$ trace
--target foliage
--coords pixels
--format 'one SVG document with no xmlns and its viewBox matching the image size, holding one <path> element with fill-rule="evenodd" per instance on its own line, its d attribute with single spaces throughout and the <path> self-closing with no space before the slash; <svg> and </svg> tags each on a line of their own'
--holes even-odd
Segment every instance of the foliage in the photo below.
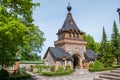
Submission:
<svg viewBox="0 0 120 80">
<path fill-rule="evenodd" d="M 51 66 L 50 69 L 51 72 L 54 72 L 55 70 L 55 66 Z"/>
<path fill-rule="evenodd" d="M 25 71 L 27 71 L 25 67 L 21 68 L 20 69 L 20 74 L 23 74 L 27 72 Z"/>
<path fill-rule="evenodd" d="M 61 72 L 60 71 L 54 72 L 41 72 L 40 74 L 48 76 L 58 76 L 63 75 L 67 75 L 73 72 L 75 70 L 65 70 Z"/>
<path fill-rule="evenodd" d="M 41 60 L 41 56 L 40 56 L 36 53 L 29 53 L 23 54 L 22 52 L 18 52 L 21 53 L 21 60 L 25 61 L 23 60 L 30 61 L 40 61 Z"/>
<path fill-rule="evenodd" d="M 5 64 L 9 63 L 9 62 L 15 58 L 16 54 L 16 53 L 20 48 L 29 44 L 28 41 L 29 43 L 29 37 L 28 39 L 27 35 L 29 31 L 29 29 L 22 23 L 21 23 L 20 19 L 14 18 L 16 17 L 9 15 L 11 14 L 8 14 L 5 7 L 0 7 L 0 63 Z"/>
<path fill-rule="evenodd" d="M 114 68 L 120 68 L 120 65 L 113 65 Z"/>
<path fill-rule="evenodd" d="M 102 64 L 103 63 L 98 62 L 100 61 L 95 61 L 95 63 L 90 63 L 89 68 L 90 71 L 100 71 L 104 70 L 104 68 Z"/>
<path fill-rule="evenodd" d="M 32 15 L 33 11 L 35 8 L 35 7 L 39 6 L 39 3 L 33 3 L 32 0 L 1 0 L 0 2 L 0 6 L 5 6 L 8 10 L 9 14 L 16 14 L 17 19 L 18 18 L 21 18 L 24 23 L 27 24 L 31 24 L 33 21 Z"/>
<path fill-rule="evenodd" d="M 87 46 L 86 47 L 87 49 L 91 49 L 95 51 L 96 52 L 97 52 L 99 47 L 99 43 L 95 42 L 92 36 L 90 35 L 86 35 L 88 34 L 84 33 L 83 38 L 86 42 L 87 40 Z"/>
<path fill-rule="evenodd" d="M 64 70 L 63 66 L 59 66 L 59 67 L 57 71 L 58 72 L 64 72 Z"/>
<path fill-rule="evenodd" d="M 101 44 L 99 50 L 100 55 L 99 53 L 99 59 L 103 64 L 105 67 L 112 66 L 114 62 L 114 56 L 111 51 L 112 51 L 111 42 L 110 43 L 107 39 L 107 35 L 106 35 L 104 27 L 103 28 L 103 32 Z"/>
<path fill-rule="evenodd" d="M 39 3 L 33 3 L 32 0 L 0 0 L 0 56 L 3 58 L 0 58 L 0 62 L 2 62 L 2 64 L 11 62 L 11 59 L 15 59 L 13 58 L 16 54 L 16 52 L 22 53 L 21 54 L 21 58 L 22 60 L 26 60 L 29 59 L 30 61 L 31 55 L 32 57 L 34 60 L 36 57 L 36 54 L 34 54 L 32 53 L 40 52 L 41 52 L 43 44 L 44 40 L 45 42 L 44 34 L 43 32 L 39 30 L 38 26 L 35 26 L 33 23 L 34 20 L 32 16 L 33 11 L 35 8 L 35 7 L 39 6 Z M 35 58 L 33 58 L 33 55 L 35 57 Z M 4 54 L 4 58 L 3 56 Z"/>
<path fill-rule="evenodd" d="M 9 78 L 9 72 L 3 69 L 1 70 L 0 71 L 0 80 L 8 80 Z"/>
<path fill-rule="evenodd" d="M 113 32 L 111 36 L 111 41 L 112 47 L 111 45 L 112 49 L 112 52 L 115 57 L 117 61 L 117 64 L 119 64 L 120 60 L 120 50 L 119 52 L 120 48 L 120 35 L 115 21 L 114 20 L 113 28 Z"/>
<path fill-rule="evenodd" d="M 53 76 L 66 75 L 71 73 L 75 70 L 71 70 L 69 65 L 67 65 L 65 71 L 63 67 L 64 66 L 60 66 L 58 70 L 56 72 L 55 70 L 55 66 L 48 66 L 40 65 L 36 65 L 33 67 L 38 69 L 37 73 L 48 76 Z"/>
<path fill-rule="evenodd" d="M 26 73 L 24 73 L 17 75 L 12 75 L 10 76 L 10 80 L 22 80 L 31 78 L 31 75 L 25 72 Z"/>
<path fill-rule="evenodd" d="M 47 69 L 52 70 L 53 70 L 54 66 L 49 66 L 39 65 L 35 65 L 34 68 L 37 69 L 37 73 L 42 72 L 44 70 L 49 70 Z"/>
<path fill-rule="evenodd" d="M 94 68 L 94 63 L 90 63 L 89 66 L 89 70 L 95 69 Z"/>
<path fill-rule="evenodd" d="M 70 65 L 67 65 L 66 68 L 67 70 L 70 69 Z"/>
</svg>

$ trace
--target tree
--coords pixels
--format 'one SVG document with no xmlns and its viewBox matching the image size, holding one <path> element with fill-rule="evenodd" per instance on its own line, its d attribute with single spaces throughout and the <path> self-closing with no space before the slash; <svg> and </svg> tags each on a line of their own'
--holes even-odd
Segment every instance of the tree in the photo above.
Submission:
<svg viewBox="0 0 120 80">
<path fill-rule="evenodd" d="M 33 3 L 32 0 L 0 0 L 0 6 L 4 6 L 3 5 L 7 8 L 9 13 L 12 14 L 16 14 L 17 19 L 18 17 L 22 19 L 23 22 L 27 25 L 28 23 L 28 27 L 34 20 L 32 17 L 33 9 L 35 9 L 35 7 L 39 6 L 40 3 Z"/>
<path fill-rule="evenodd" d="M 104 28 L 103 26 L 103 31 L 101 44 L 99 50 L 99 59 L 103 64 L 105 67 L 112 66 L 112 65 L 114 61 L 114 57 L 112 53 L 111 52 L 112 48 L 111 47 L 111 43 L 107 40 L 107 36 Z"/>
<path fill-rule="evenodd" d="M 99 50 L 101 54 L 102 54 L 106 53 L 107 47 L 105 47 L 109 44 L 107 44 L 108 42 L 106 33 L 104 27 L 103 28 L 102 39 L 100 49 Z"/>
<path fill-rule="evenodd" d="M 11 14 L 12 17 L 14 15 L 17 19 L 21 19 L 20 20 L 25 26 L 29 28 L 28 36 L 26 36 L 30 39 L 29 41 L 29 45 L 27 45 L 21 48 L 20 50 L 21 56 L 25 58 L 24 55 L 28 55 L 33 52 L 35 52 L 40 53 L 42 49 L 43 43 L 45 41 L 44 34 L 41 30 L 40 31 L 37 25 L 36 27 L 33 23 L 34 20 L 32 16 L 33 11 L 38 5 L 39 7 L 39 3 L 33 3 L 32 0 L 0 0 L 1 2 L 0 1 L 0 6 L 2 6 L 6 7 L 8 15 L 9 14 Z"/>
<path fill-rule="evenodd" d="M 87 40 L 87 46 L 86 47 L 87 49 L 91 49 L 95 51 L 96 53 L 97 51 L 97 47 L 99 47 L 99 43 L 96 43 L 91 35 L 86 35 L 88 34 L 84 33 L 83 38 L 86 42 Z"/>
<path fill-rule="evenodd" d="M 13 60 L 15 59 L 16 55 L 16 53 L 20 48 L 25 46 L 29 44 L 29 37 L 28 39 L 29 28 L 28 28 L 22 23 L 20 19 L 18 19 L 7 12 L 7 9 L 4 7 L 0 7 L 0 63 L 2 64 L 2 68 L 3 68 L 3 64 L 8 64 Z"/>
<path fill-rule="evenodd" d="M 113 26 L 113 31 L 111 37 L 112 51 L 112 52 L 114 55 L 117 61 L 117 64 L 119 64 L 120 60 L 120 36 L 115 20 Z"/>
</svg>

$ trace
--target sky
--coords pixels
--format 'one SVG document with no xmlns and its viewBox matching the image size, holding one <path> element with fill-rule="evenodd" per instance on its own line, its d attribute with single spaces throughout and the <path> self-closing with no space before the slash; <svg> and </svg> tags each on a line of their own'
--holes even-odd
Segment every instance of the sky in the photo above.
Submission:
<svg viewBox="0 0 120 80">
<path fill-rule="evenodd" d="M 86 33 L 92 35 L 94 39 L 96 42 L 100 42 L 102 38 L 102 32 L 103 26 L 104 26 L 108 39 L 112 38 L 111 37 L 113 25 L 113 21 L 115 20 L 117 24 L 119 30 L 120 30 L 120 26 L 118 17 L 117 8 L 120 8 L 120 0 L 70 0 L 70 3 L 72 7 L 71 13 L 72 13 L 73 18 L 80 30 Z M 35 25 L 39 26 L 39 29 L 44 32 L 45 35 L 43 36 L 47 39 L 46 40 L 44 43 L 43 49 L 41 53 L 39 54 L 43 57 L 46 52 L 49 46 L 50 47 L 54 47 L 54 41 L 58 40 L 57 39 L 57 35 L 56 34 L 58 31 L 62 26 L 66 17 L 66 15 L 68 12 L 66 8 L 68 4 L 68 0 L 32 0 L 35 2 L 40 2 L 40 7 L 37 7 L 36 10 L 35 9 L 33 13 L 34 23 Z"/>
</svg>

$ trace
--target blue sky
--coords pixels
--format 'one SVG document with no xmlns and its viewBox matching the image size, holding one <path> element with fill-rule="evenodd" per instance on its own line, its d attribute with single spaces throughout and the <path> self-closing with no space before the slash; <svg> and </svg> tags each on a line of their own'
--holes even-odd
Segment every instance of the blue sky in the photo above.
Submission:
<svg viewBox="0 0 120 80">
<path fill-rule="evenodd" d="M 76 23 L 80 30 L 89 34 L 93 37 L 95 41 L 99 42 L 101 41 L 102 33 L 102 29 L 104 25 L 108 38 L 109 39 L 110 39 L 112 31 L 113 25 L 113 21 L 115 20 L 118 26 L 118 27 L 120 31 L 120 26 L 118 18 L 117 8 L 120 8 L 120 0 L 70 0 L 70 5 L 71 3 L 72 8 L 71 12 L 74 19 Z M 44 55 L 46 51 L 49 46 L 54 46 L 54 41 L 58 40 L 57 39 L 57 35 L 56 34 L 58 30 L 59 29 L 61 28 L 66 17 L 67 11 L 66 6 L 67 8 L 68 2 L 68 0 L 34 0 L 32 1 L 39 2 L 40 2 L 40 7 L 37 7 L 35 11 L 34 9 L 33 18 L 35 19 L 34 24 L 35 22 L 35 25 L 39 26 L 40 30 L 44 32 L 46 40 L 44 44 L 43 51 L 39 54 L 43 56 Z"/>
</svg>

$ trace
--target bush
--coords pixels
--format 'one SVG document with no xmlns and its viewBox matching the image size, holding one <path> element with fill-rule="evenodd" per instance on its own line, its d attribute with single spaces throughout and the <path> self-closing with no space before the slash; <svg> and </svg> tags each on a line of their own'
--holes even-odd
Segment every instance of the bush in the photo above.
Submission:
<svg viewBox="0 0 120 80">
<path fill-rule="evenodd" d="M 113 68 L 120 68 L 120 65 L 113 65 Z"/>
<path fill-rule="evenodd" d="M 20 69 L 20 74 L 23 74 L 27 71 L 25 67 L 21 68 Z"/>
<path fill-rule="evenodd" d="M 95 61 L 95 63 L 90 63 L 89 68 L 89 70 L 94 72 L 95 71 L 103 71 L 104 69 L 103 65 L 101 65 L 103 64 L 98 61 Z"/>
<path fill-rule="evenodd" d="M 9 79 L 9 75 L 10 75 L 8 71 L 3 69 L 1 70 L 0 71 L 0 80 L 8 80 Z"/>
<path fill-rule="evenodd" d="M 64 71 L 60 72 L 62 71 L 58 72 L 60 71 L 54 72 L 41 72 L 40 74 L 48 76 L 55 76 L 66 75 L 71 73 L 75 70 L 66 70 Z"/>
<path fill-rule="evenodd" d="M 54 72 L 55 70 L 55 66 L 51 66 L 50 68 L 51 72 Z"/>
<path fill-rule="evenodd" d="M 66 68 L 68 71 L 70 69 L 70 65 L 67 65 Z"/>
<path fill-rule="evenodd" d="M 103 70 L 104 66 L 103 68 L 102 62 L 101 64 L 99 61 L 95 61 L 95 66 L 93 67 L 97 70 Z"/>
<path fill-rule="evenodd" d="M 10 76 L 10 80 L 20 80 L 23 79 L 21 80 L 31 78 L 31 75 L 27 73 L 23 73 L 23 74 L 16 75 L 12 75 Z"/>
<path fill-rule="evenodd" d="M 89 65 L 89 69 L 94 69 L 94 65 L 95 67 L 94 63 L 90 63 Z"/>
<path fill-rule="evenodd" d="M 63 66 L 60 66 L 57 71 L 58 72 L 63 72 L 64 70 Z"/>
</svg>

